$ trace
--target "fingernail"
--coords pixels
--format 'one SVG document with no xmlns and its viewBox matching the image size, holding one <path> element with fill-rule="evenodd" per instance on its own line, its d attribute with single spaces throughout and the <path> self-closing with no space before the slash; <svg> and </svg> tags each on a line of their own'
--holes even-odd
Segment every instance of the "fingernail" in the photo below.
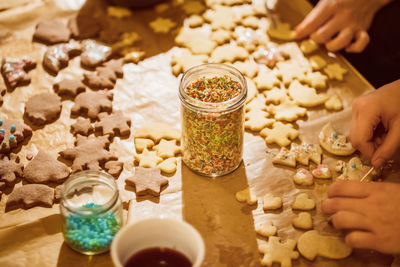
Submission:
<svg viewBox="0 0 400 267">
<path fill-rule="evenodd" d="M 373 160 L 372 164 L 377 168 L 379 168 L 383 166 L 385 162 L 385 160 L 381 158 L 377 158 L 379 159 Z"/>
</svg>

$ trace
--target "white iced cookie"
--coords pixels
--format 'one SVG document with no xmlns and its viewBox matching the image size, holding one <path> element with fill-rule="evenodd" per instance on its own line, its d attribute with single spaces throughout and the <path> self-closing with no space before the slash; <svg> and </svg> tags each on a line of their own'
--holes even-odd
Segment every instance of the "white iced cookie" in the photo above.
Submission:
<svg viewBox="0 0 400 267">
<path fill-rule="evenodd" d="M 248 186 L 246 189 L 242 190 L 237 192 L 235 196 L 236 196 L 237 201 L 241 202 L 245 202 L 249 205 L 253 205 L 257 204 L 257 198 L 250 190 Z"/>
<path fill-rule="evenodd" d="M 326 258 L 333 259 L 342 259 L 347 257 L 351 254 L 352 250 L 349 246 L 346 245 L 342 239 L 336 236 L 324 236 L 319 234 L 317 230 L 311 230 L 304 233 L 299 237 L 298 241 L 297 248 L 302 256 L 311 261 L 315 259 L 315 257 L 319 255 Z"/>
<path fill-rule="evenodd" d="M 274 224 L 270 221 L 263 221 L 265 222 L 257 223 L 255 226 L 255 230 L 257 234 L 267 237 L 276 235 L 277 231 L 277 227 L 273 225 Z"/>
<path fill-rule="evenodd" d="M 313 175 L 307 170 L 303 168 L 299 168 L 296 173 L 293 177 L 295 184 L 300 185 L 312 185 L 313 183 Z"/>
<path fill-rule="evenodd" d="M 328 122 L 322 129 L 319 135 L 319 142 L 322 148 L 323 148 L 330 153 L 336 155 L 341 156 L 345 156 L 353 154 L 355 151 L 350 142 L 347 142 L 347 137 L 336 132 L 331 123 L 332 122 Z"/>
<path fill-rule="evenodd" d="M 300 47 L 301 51 L 305 54 L 309 54 L 317 50 L 318 48 L 318 44 L 316 43 L 311 39 L 306 39 L 308 40 L 303 40 L 300 45 Z"/>
<path fill-rule="evenodd" d="M 286 148 L 287 147 L 282 147 L 280 151 L 277 154 L 273 155 L 273 157 L 272 161 L 274 164 L 278 164 L 290 167 L 295 167 L 296 165 L 296 157 L 294 153 Z"/>
<path fill-rule="evenodd" d="M 306 193 L 301 193 L 296 196 L 295 200 L 292 205 L 292 208 L 298 210 L 311 210 L 315 208 L 315 201 L 309 197 Z"/>
<path fill-rule="evenodd" d="M 263 209 L 266 210 L 273 210 L 280 209 L 282 206 L 282 200 L 280 197 L 276 197 L 269 193 L 265 195 L 263 199 Z"/>
<path fill-rule="evenodd" d="M 294 143 L 291 144 L 291 151 L 295 153 L 296 157 L 296 161 L 302 164 L 307 165 L 308 165 L 310 160 L 317 164 L 320 164 L 322 155 L 322 151 L 319 145 L 317 144 L 310 144 L 302 141 L 301 145 Z"/>
<path fill-rule="evenodd" d="M 293 226 L 297 228 L 307 230 L 312 229 L 312 218 L 310 213 L 306 212 L 300 212 L 292 221 Z"/>
<path fill-rule="evenodd" d="M 339 111 L 339 110 L 343 109 L 343 104 L 341 98 L 336 94 L 332 96 L 325 102 L 325 108 L 329 110 Z"/>
<path fill-rule="evenodd" d="M 362 161 L 357 157 L 353 157 L 348 163 L 343 166 L 342 167 L 342 163 L 340 163 L 341 169 L 342 174 L 338 177 L 337 176 L 337 180 L 354 180 L 358 181 L 362 179 L 364 176 L 371 168 L 371 166 L 363 165 Z M 364 181 L 371 181 L 378 174 L 374 171 L 372 171 L 365 179 Z M 336 167 L 339 171 L 339 168 L 338 163 Z"/>
<path fill-rule="evenodd" d="M 316 178 L 324 179 L 328 179 L 332 177 L 331 171 L 330 170 L 326 164 L 319 164 L 316 169 L 312 170 L 312 175 Z"/>
<path fill-rule="evenodd" d="M 295 80 L 293 81 L 292 81 L 288 89 L 289 95 L 293 100 L 301 106 L 306 107 L 314 107 L 322 104 L 326 101 L 327 97 L 326 94 L 317 94 L 315 89 L 307 86 L 305 85 L 300 84 L 300 82 L 296 80 Z"/>
</svg>

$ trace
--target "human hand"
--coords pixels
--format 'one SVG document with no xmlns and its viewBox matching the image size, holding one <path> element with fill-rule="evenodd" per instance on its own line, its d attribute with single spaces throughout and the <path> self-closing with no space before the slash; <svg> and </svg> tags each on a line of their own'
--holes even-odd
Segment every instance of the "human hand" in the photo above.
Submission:
<svg viewBox="0 0 400 267">
<path fill-rule="evenodd" d="M 350 136 L 352 145 L 371 160 L 372 165 L 378 168 L 382 167 L 386 161 L 392 158 L 400 147 L 400 79 L 392 83 L 388 84 L 369 94 L 357 98 L 353 101 L 352 110 L 352 114 L 351 131 Z M 375 135 L 376 129 L 380 123 L 383 125 L 385 132 L 382 136 L 378 137 Z"/>
<path fill-rule="evenodd" d="M 355 181 L 337 181 L 328 188 L 328 198 L 322 204 L 322 211 L 327 214 L 332 214 L 332 222 L 335 228 L 340 229 L 351 230 L 346 235 L 345 240 L 346 244 L 353 248 L 368 249 L 372 249 L 383 253 L 394 254 L 400 253 L 400 214 L 397 209 L 400 205 L 400 184 L 388 183 L 383 182 L 379 183 L 374 182 L 366 183 Z"/>
<path fill-rule="evenodd" d="M 325 44 L 326 48 L 331 51 L 338 51 L 345 48 L 346 52 L 358 53 L 363 51 L 367 46 L 369 42 L 369 36 L 367 32 L 377 11 L 392 0 L 320 0 L 316 6 L 296 28 L 296 38 L 301 39 L 309 35 L 316 43 Z"/>
</svg>

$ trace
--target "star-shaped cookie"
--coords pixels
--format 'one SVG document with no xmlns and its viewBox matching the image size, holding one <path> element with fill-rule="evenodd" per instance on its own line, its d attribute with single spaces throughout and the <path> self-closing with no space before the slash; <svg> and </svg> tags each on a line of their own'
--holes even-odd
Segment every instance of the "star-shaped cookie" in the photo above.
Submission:
<svg viewBox="0 0 400 267">
<path fill-rule="evenodd" d="M 133 175 L 129 177 L 125 180 L 126 183 L 134 185 L 136 190 L 136 195 L 143 195 L 150 194 L 154 196 L 160 196 L 161 187 L 168 184 L 168 180 L 160 174 L 160 169 L 156 168 L 146 168 L 136 167 Z"/>
<path fill-rule="evenodd" d="M 105 112 L 98 115 L 100 121 L 95 123 L 95 130 L 97 131 L 101 131 L 103 135 L 109 135 L 110 137 L 117 136 L 125 137 L 130 135 L 130 133 L 131 119 L 124 116 L 122 112 L 123 111 L 116 111 L 111 114 L 109 114 Z"/>
<path fill-rule="evenodd" d="M 169 140 L 162 139 L 159 144 L 155 145 L 153 148 L 157 153 L 158 156 L 162 158 L 168 158 L 173 157 L 178 153 L 181 151 L 181 147 L 176 145 L 176 140 Z"/>
<path fill-rule="evenodd" d="M 139 162 L 139 166 L 141 167 L 148 168 L 155 168 L 162 160 L 162 158 L 158 156 L 156 151 L 148 151 L 147 148 L 144 148 L 143 152 L 140 154 L 136 154 L 135 156 L 135 160 Z"/>
</svg>

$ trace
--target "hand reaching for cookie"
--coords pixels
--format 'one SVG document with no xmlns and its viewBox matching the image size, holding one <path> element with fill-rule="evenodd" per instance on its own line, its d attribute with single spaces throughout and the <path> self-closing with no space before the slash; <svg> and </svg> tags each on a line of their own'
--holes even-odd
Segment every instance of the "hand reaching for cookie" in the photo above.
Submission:
<svg viewBox="0 0 400 267">
<path fill-rule="evenodd" d="M 337 181 L 328 188 L 328 199 L 322 203 L 322 211 L 327 214 L 332 214 L 332 222 L 335 228 L 349 230 L 351 231 L 347 233 L 345 240 L 348 245 L 355 248 L 371 249 L 390 254 L 396 254 L 400 253 L 400 230 L 398 206 L 400 205 L 400 184 L 386 183 L 364 183 L 356 181 Z"/>
<path fill-rule="evenodd" d="M 299 40 L 309 35 L 316 43 L 325 44 L 326 48 L 331 51 L 338 51 L 344 48 L 347 52 L 356 53 L 360 53 L 366 48 L 369 42 L 369 36 L 367 31 L 370 26 L 374 16 L 379 9 L 388 4 L 392 0 L 371 0 L 367 1 L 363 0 L 320 0 L 316 6 L 296 28 L 296 36 Z"/>
<path fill-rule="evenodd" d="M 371 93 L 364 96 L 359 97 L 353 101 L 351 129 L 351 141 L 353 146 L 363 154 L 370 158 L 373 166 L 379 168 L 383 166 L 385 162 L 391 159 L 400 148 L 400 79 L 386 85 Z M 384 134 L 377 134 L 380 125 L 383 125 L 384 130 Z"/>
</svg>

